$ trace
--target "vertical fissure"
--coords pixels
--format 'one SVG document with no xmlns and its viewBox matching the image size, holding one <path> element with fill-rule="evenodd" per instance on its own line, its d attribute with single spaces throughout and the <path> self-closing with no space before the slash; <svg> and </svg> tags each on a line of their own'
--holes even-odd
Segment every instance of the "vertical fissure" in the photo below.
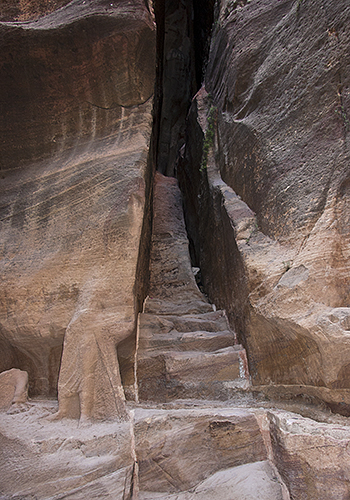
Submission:
<svg viewBox="0 0 350 500">
<path fill-rule="evenodd" d="M 157 70 L 154 112 L 155 154 L 156 170 L 167 176 L 177 177 L 177 167 L 179 160 L 183 154 L 186 140 L 186 117 L 193 97 L 200 87 L 203 79 L 203 71 L 209 51 L 209 41 L 213 20 L 214 0 L 201 1 L 195 0 L 155 0 L 155 14 L 157 26 Z"/>
</svg>

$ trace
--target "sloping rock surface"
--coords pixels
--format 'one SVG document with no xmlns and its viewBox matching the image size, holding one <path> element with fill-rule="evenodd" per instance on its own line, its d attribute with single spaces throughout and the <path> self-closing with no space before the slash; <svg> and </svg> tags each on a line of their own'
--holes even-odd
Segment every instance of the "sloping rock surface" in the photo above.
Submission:
<svg viewBox="0 0 350 500">
<path fill-rule="evenodd" d="M 181 398 L 229 399 L 231 391 L 236 387 L 247 387 L 249 383 L 244 349 L 235 342 L 235 336 L 230 328 L 224 311 L 214 311 L 198 288 L 192 271 L 182 207 L 182 198 L 176 180 L 156 173 L 155 179 L 153 212 L 154 216 L 150 268 L 150 291 L 144 305 L 144 312 L 139 314 L 138 327 L 137 375 L 139 397 L 143 400 L 164 401 Z"/>
<path fill-rule="evenodd" d="M 291 498 L 302 499 L 318 499 L 322 500 L 331 499 L 345 499 L 349 496 L 350 482 L 350 457 L 349 453 L 350 439 L 349 427 L 338 425 L 329 425 L 301 417 L 292 413 L 273 411 L 268 416 L 270 424 L 272 446 L 276 465 L 290 492 Z"/>
</svg>

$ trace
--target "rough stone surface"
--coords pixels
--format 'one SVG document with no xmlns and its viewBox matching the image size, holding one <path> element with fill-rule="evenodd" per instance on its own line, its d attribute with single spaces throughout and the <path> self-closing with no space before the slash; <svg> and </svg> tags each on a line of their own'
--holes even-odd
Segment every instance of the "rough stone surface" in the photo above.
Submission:
<svg viewBox="0 0 350 500">
<path fill-rule="evenodd" d="M 0 21 L 12 21 L 16 20 L 25 21 L 31 20 L 50 13 L 67 4 L 71 0 L 2 0 L 0 7 Z"/>
<path fill-rule="evenodd" d="M 283 500 L 281 486 L 270 465 L 267 461 L 264 461 L 240 466 L 222 471 L 217 472 L 207 479 L 201 482 L 189 492 L 166 495 L 154 496 L 153 491 L 151 494 L 143 493 L 140 494 L 140 500 L 152 500 L 156 498 L 160 500 L 194 500 L 199 498 L 203 500 Z"/>
<path fill-rule="evenodd" d="M 76 500 L 86 498 L 97 498 L 116 499 L 129 498 L 130 486 L 132 479 L 134 458 L 132 454 L 130 422 L 120 423 L 96 423 L 92 426 L 78 426 L 77 421 L 65 419 L 59 422 L 50 422 L 47 417 L 56 411 L 57 402 L 29 402 L 25 411 L 19 411 L 10 415 L 2 414 L 0 424 L 0 468 L 1 472 L 0 491 L 0 499 L 18 498 L 57 499 L 62 497 Z"/>
<path fill-rule="evenodd" d="M 252 413 L 242 410 L 204 410 L 192 409 L 187 410 L 160 411 L 146 410 L 136 412 L 135 423 L 135 434 L 136 450 L 139 466 L 139 487 L 141 498 L 151 498 L 151 494 L 162 493 L 177 493 L 192 488 L 218 471 L 248 463 L 266 460 L 266 451 L 257 421 Z"/>
<path fill-rule="evenodd" d="M 27 402 L 28 396 L 28 376 L 27 372 L 16 369 L 12 369 L 0 373 L 0 411 L 8 410 L 12 404 L 21 403 Z"/>
<path fill-rule="evenodd" d="M 273 411 L 268 414 L 269 419 L 274 460 L 280 473 L 288 488 L 292 499 L 346 500 L 349 496 L 350 488 L 350 457 L 349 453 L 350 439 L 350 430 L 348 426 L 326 424 L 313 421 L 292 413 Z"/>
<path fill-rule="evenodd" d="M 114 418 L 125 415 L 116 345 L 134 334 L 136 306 L 142 299 L 136 279 L 141 230 L 144 216 L 147 176 L 146 169 L 151 130 L 151 114 L 154 77 L 155 24 L 144 2 L 87 2 L 76 0 L 34 22 L 1 23 L 1 56 L 3 72 L 0 93 L 2 122 L 1 243 L 0 343 L 4 353 L 0 361 L 0 371 L 14 367 L 28 371 L 30 395 L 57 395 L 58 370 L 61 362 L 59 385 L 60 416 L 83 416 L 87 418 Z"/>
<path fill-rule="evenodd" d="M 335 410 L 350 415 L 350 397 L 348 376 L 350 343 L 348 334 L 350 246 L 347 223 L 349 219 L 348 186 L 348 103 L 349 97 L 348 48 L 350 43 L 349 24 L 350 9 L 345 1 L 330 6 L 328 2 L 252 1 L 246 2 L 223 2 L 213 36 L 209 63 L 206 75 L 206 89 L 210 97 L 203 91 L 198 95 L 189 116 L 189 129 L 181 185 L 185 194 L 187 217 L 198 265 L 202 268 L 205 287 L 212 301 L 225 309 L 247 351 L 253 384 L 260 385 L 301 386 L 299 392 L 325 401 Z M 206 170 L 193 174 L 193 164 L 199 168 L 210 107 L 215 110 L 215 139 Z"/>
<path fill-rule="evenodd" d="M 201 66 L 192 54 L 205 53 L 205 33 L 210 23 L 212 2 L 153 2 L 158 21 L 158 80 L 155 91 L 165 99 L 156 101 L 154 130 L 161 128 L 161 137 L 153 137 L 151 158 L 160 144 L 160 169 L 172 174 L 177 167 L 186 205 L 186 221 L 190 234 L 190 249 L 183 218 L 181 197 L 175 180 L 156 175 L 149 295 L 135 325 L 135 319 L 145 296 L 150 229 L 151 171 L 146 172 L 151 130 L 155 35 L 151 1 L 22 0 L 0 2 L 1 218 L 0 371 L 0 390 L 5 387 L 7 400 L 0 417 L 0 498 L 147 500 L 299 500 L 348 499 L 350 494 L 349 419 L 318 410 L 310 402 L 321 400 L 335 410 L 349 415 L 349 312 L 348 101 L 349 7 L 346 2 L 271 0 L 222 1 L 218 7 L 205 90 L 197 95 L 189 115 L 186 144 L 182 125 L 191 88 L 200 80 Z M 318 420 L 312 420 L 280 410 L 268 398 L 291 398 L 290 407 Z M 28 371 L 30 396 L 56 396 L 59 366 L 58 401 L 33 399 L 24 402 L 26 375 L 18 369 Z M 247 384 L 248 368 L 241 340 L 247 348 L 254 392 L 241 391 Z M 197 286 L 192 267 L 196 265 L 197 278 L 219 310 L 213 307 Z M 142 401 L 124 405 L 124 391 Z M 203 164 L 203 145 L 209 156 Z"/>
</svg>

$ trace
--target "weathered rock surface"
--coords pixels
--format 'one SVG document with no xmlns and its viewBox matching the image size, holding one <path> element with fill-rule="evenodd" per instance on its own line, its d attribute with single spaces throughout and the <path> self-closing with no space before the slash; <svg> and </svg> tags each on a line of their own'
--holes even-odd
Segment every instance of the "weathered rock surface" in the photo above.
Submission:
<svg viewBox="0 0 350 500">
<path fill-rule="evenodd" d="M 2 351 L 0 370 L 16 367 L 28 371 L 30 394 L 57 395 L 57 381 L 64 339 L 59 385 L 60 415 L 102 418 L 123 416 L 123 390 L 121 386 L 116 344 L 134 334 L 136 306 L 143 298 L 140 284 L 136 278 L 148 176 L 146 169 L 151 130 L 151 112 L 154 81 L 155 28 L 152 16 L 142 1 L 111 3 L 97 0 L 90 2 L 76 0 L 34 22 L 0 23 L 2 72 L 0 95 L 2 149 L 1 162 L 1 253 L 0 340 Z"/>
<path fill-rule="evenodd" d="M 188 492 L 156 497 L 161 500 L 192 500 L 200 498 L 202 500 L 283 500 L 281 487 L 268 462 L 264 461 L 240 466 L 226 470 L 217 472 Z M 139 499 L 150 500 L 154 497 L 143 494 Z"/>
<path fill-rule="evenodd" d="M 8 410 L 12 404 L 19 403 L 23 403 L 27 402 L 28 396 L 28 376 L 27 372 L 16 369 L 12 369 L 0 373 L 0 411 Z"/>
<path fill-rule="evenodd" d="M 2 0 L 0 7 L 0 21 L 12 21 L 17 20 L 24 21 L 31 20 L 50 13 L 59 8 L 67 4 L 71 0 Z"/>
<path fill-rule="evenodd" d="M 1 416 L 0 429 L 0 468 L 1 472 L 0 491 L 0 499 L 19 498 L 56 499 L 64 497 L 76 500 L 86 498 L 100 498 L 117 499 L 130 498 L 130 486 L 132 481 L 134 458 L 132 452 L 130 422 L 120 423 L 96 423 L 91 427 L 77 426 L 77 422 L 72 420 L 63 420 L 59 422 L 48 422 L 46 417 L 56 410 L 57 403 L 50 402 L 28 403 L 29 411 Z"/>
<path fill-rule="evenodd" d="M 350 431 L 349 427 L 338 425 L 330 425 L 303 418 L 296 414 L 279 411 L 273 411 L 268 414 L 274 460 L 281 475 L 290 492 L 291 498 L 300 500 L 313 499 L 325 499 L 344 500 L 349 497 L 350 485 Z"/>
<path fill-rule="evenodd" d="M 0 5 L 1 82 L 0 91 L 2 151 L 1 164 L 1 215 L 0 370 L 16 367 L 28 370 L 30 395 L 56 395 L 59 365 L 59 413 L 56 401 L 29 401 L 0 415 L 0 498 L 164 500 L 233 500 L 348 499 L 350 489 L 349 428 L 341 424 L 315 422 L 284 411 L 265 410 L 269 404 L 239 390 L 247 385 L 248 371 L 242 341 L 247 348 L 254 388 L 274 397 L 321 399 L 338 411 L 349 413 L 348 203 L 347 140 L 349 6 L 343 1 L 331 5 L 325 1 L 255 0 L 221 1 L 207 74 L 207 93 L 202 89 L 191 108 L 186 149 L 182 125 L 191 88 L 201 70 L 190 43 L 204 43 L 206 26 L 194 26 L 187 16 L 210 20 L 210 2 L 155 2 L 154 7 L 168 37 L 158 55 L 164 90 L 175 90 L 155 106 L 161 107 L 159 147 L 160 169 L 171 173 L 181 166 L 180 182 L 185 195 L 187 223 L 190 232 L 192 265 L 199 265 L 210 299 L 222 310 L 216 310 L 199 290 L 192 272 L 180 193 L 175 180 L 156 175 L 149 295 L 137 320 L 137 356 L 134 349 L 135 317 L 144 298 L 150 209 L 148 191 L 152 179 L 146 167 L 151 128 L 151 100 L 154 82 L 155 25 L 148 1 L 23 0 Z M 142 402 L 124 405 L 124 389 Z M 12 383 L 7 406 L 17 397 Z M 12 369 L 4 378 L 24 373 Z M 202 143 L 209 157 L 202 161 Z M 242 408 L 249 400 L 254 408 Z"/>
<path fill-rule="evenodd" d="M 94 423 L 90 425 L 78 425 L 76 421 L 65 419 L 54 423 L 46 418 L 55 411 L 56 402 L 28 402 L 26 410 L 8 415 L 2 414 L 0 420 L 0 468 L 1 472 L 0 497 L 4 499 L 17 498 L 57 499 L 62 498 L 80 499 L 91 498 L 152 500 L 156 498 L 189 500 L 196 497 L 208 499 L 282 500 L 283 484 L 272 464 L 267 458 L 267 450 L 258 419 L 253 411 L 242 408 L 189 407 L 176 409 L 144 408 L 137 407 L 130 411 L 130 420 L 122 423 Z"/>
<path fill-rule="evenodd" d="M 150 267 L 150 291 L 144 305 L 144 312 L 139 314 L 138 325 L 137 375 L 138 393 L 141 400 L 164 401 L 181 398 L 230 399 L 234 388 L 248 388 L 249 380 L 245 352 L 241 345 L 237 344 L 234 333 L 231 331 L 224 311 L 214 311 L 212 306 L 198 289 L 191 266 L 188 246 L 189 246 L 183 215 L 181 194 L 175 179 L 155 173 L 152 240 Z"/>
<path fill-rule="evenodd" d="M 266 459 L 266 451 L 257 421 L 253 413 L 238 409 L 208 410 L 191 409 L 167 411 L 144 410 L 136 413 L 135 424 L 135 436 L 136 450 L 139 466 L 139 484 L 140 498 L 157 498 L 160 493 L 179 493 L 193 488 L 218 471 L 253 462 L 258 462 Z"/>
<path fill-rule="evenodd" d="M 288 385 L 292 392 L 323 400 L 337 411 L 350 415 L 349 354 L 350 345 L 348 335 L 350 242 L 347 227 L 350 210 L 348 201 L 348 104 L 349 94 L 348 49 L 350 42 L 349 23 L 350 9 L 345 1 L 331 6 L 328 2 L 252 1 L 246 2 L 223 2 L 214 34 L 206 77 L 206 91 L 199 94 L 190 113 L 186 153 L 180 172 L 181 186 L 185 194 L 187 221 L 193 243 L 193 253 L 202 271 L 205 287 L 212 301 L 225 309 L 247 351 L 252 382 L 270 391 L 272 385 L 281 386 L 281 394 Z M 202 153 L 203 134 L 208 125 L 210 110 L 214 119 L 211 124 L 216 136 L 206 169 L 194 172 L 193 165 L 200 166 Z"/>
</svg>

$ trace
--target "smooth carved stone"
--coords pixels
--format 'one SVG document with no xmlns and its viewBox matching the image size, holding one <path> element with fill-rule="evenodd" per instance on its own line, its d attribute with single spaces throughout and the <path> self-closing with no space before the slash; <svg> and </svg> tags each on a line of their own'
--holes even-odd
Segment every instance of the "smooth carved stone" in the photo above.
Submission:
<svg viewBox="0 0 350 500">
<path fill-rule="evenodd" d="M 19 403 L 23 403 L 27 402 L 28 396 L 28 373 L 24 371 L 17 369 L 12 369 L 7 371 L 0 373 L 0 411 L 5 411 L 9 409 L 12 404 Z"/>
<path fill-rule="evenodd" d="M 155 176 L 154 198 L 153 207 L 154 215 L 152 237 L 149 297 L 145 300 L 144 312 L 149 313 L 185 315 L 186 314 L 203 313 L 212 311 L 212 307 L 198 288 L 192 270 L 189 253 L 189 246 L 183 213 L 181 193 L 175 178 L 165 177 L 158 172 Z"/>
<path fill-rule="evenodd" d="M 110 2 L 95 0 L 87 2 L 77 0 L 33 22 L 0 23 L 1 39 L 0 64 L 4 69 L 0 97 L 3 120 L 0 125 L 3 142 L 2 153 L 0 257 L 1 290 L 0 295 L 0 371 L 15 367 L 29 371 L 29 395 L 57 396 L 57 384 L 60 407 L 58 415 L 99 419 L 125 417 L 124 400 L 117 349 L 118 343 L 123 342 L 123 366 L 127 367 L 126 381 L 130 392 L 134 382 L 129 360 L 134 358 L 135 304 L 140 304 L 145 296 L 142 290 L 143 265 L 147 239 L 139 246 L 145 209 L 148 205 L 146 187 L 148 183 L 147 159 L 152 125 L 152 97 L 155 73 L 155 24 L 151 13 L 142 0 Z"/>
<path fill-rule="evenodd" d="M 217 472 L 208 478 L 201 482 L 194 488 L 187 492 L 168 495 L 162 495 L 155 497 L 159 500 L 196 500 L 199 498 L 203 500 L 283 500 L 281 486 L 272 469 L 268 461 L 262 461 L 233 468 Z M 141 492 L 139 496 L 140 500 L 154 500 L 154 493 Z"/>
<path fill-rule="evenodd" d="M 249 387 L 249 377 L 245 351 L 236 341 L 235 334 L 231 331 L 224 311 L 214 311 L 197 286 L 190 261 L 189 244 L 185 227 L 181 195 L 176 180 L 157 173 L 155 177 L 154 200 L 154 216 L 150 268 L 150 291 L 144 305 L 144 312 L 139 314 L 137 329 L 138 346 L 137 357 L 137 373 L 138 395 L 141 400 L 167 401 L 179 398 L 230 399 L 236 390 Z"/>
<path fill-rule="evenodd" d="M 348 136 L 347 115 L 339 111 L 349 107 L 349 93 L 339 91 L 338 60 L 348 60 L 350 41 L 350 9 L 344 0 L 330 8 L 312 0 L 308 4 L 279 1 L 254 1 L 222 4 L 219 16 L 220 27 L 213 38 L 204 88 L 197 94 L 188 117 L 188 138 L 184 159 L 179 165 L 179 181 L 184 194 L 187 223 L 197 261 L 201 263 L 203 282 L 211 301 L 225 309 L 239 340 L 247 348 L 252 385 L 288 387 L 308 397 L 323 399 L 331 409 L 350 416 L 349 383 L 350 340 L 346 316 L 350 303 L 349 287 L 350 271 Z M 215 108 L 215 136 L 205 172 L 200 172 L 202 149 L 210 111 Z M 342 77 L 341 89 L 349 86 L 350 76 L 347 65 Z"/>
</svg>

